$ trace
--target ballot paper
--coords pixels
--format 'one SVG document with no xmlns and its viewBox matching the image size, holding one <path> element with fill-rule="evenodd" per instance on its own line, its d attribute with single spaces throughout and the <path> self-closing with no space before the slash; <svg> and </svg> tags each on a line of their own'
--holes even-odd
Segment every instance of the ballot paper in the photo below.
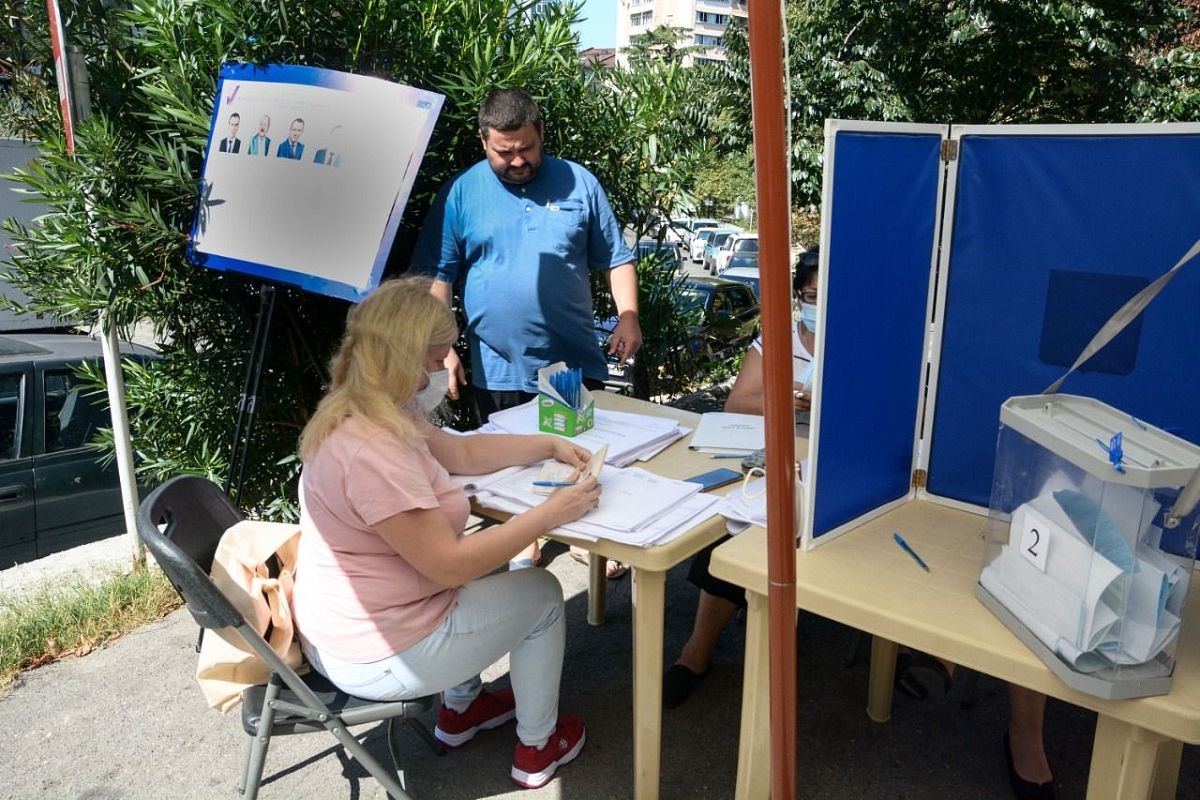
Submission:
<svg viewBox="0 0 1200 800">
<path fill-rule="evenodd" d="M 704 413 L 689 445 L 690 449 L 713 453 L 749 453 L 763 448 L 765 440 L 764 425 L 764 417 L 760 415 L 742 414 L 722 412 Z"/>
<path fill-rule="evenodd" d="M 1140 544 L 1134 552 L 1112 553 L 1128 563 L 1125 567 L 1113 562 L 1093 546 L 1094 530 L 1081 532 L 1055 498 L 1065 498 L 1069 492 L 1052 484 L 1044 488 L 1049 491 L 1013 510 L 1010 541 L 1001 547 L 999 554 L 981 572 L 980 583 L 1035 636 L 1079 672 L 1092 672 L 1117 665 L 1136 665 L 1151 661 L 1177 638 L 1180 624 L 1178 613 L 1187 589 L 1188 571 L 1163 553 Z M 1144 514 L 1125 515 L 1121 524 L 1140 530 L 1149 530 Z M 1037 528 L 1040 559 L 1029 556 L 1030 539 L 1021 533 L 1033 527 Z"/>
</svg>

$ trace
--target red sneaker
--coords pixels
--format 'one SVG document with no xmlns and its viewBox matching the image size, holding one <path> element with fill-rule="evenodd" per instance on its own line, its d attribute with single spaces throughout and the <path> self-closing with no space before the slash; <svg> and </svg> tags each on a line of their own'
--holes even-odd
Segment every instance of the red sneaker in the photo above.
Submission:
<svg viewBox="0 0 1200 800">
<path fill-rule="evenodd" d="M 472 740 L 478 731 L 493 729 L 502 725 L 513 719 L 515 715 L 515 701 L 512 689 L 503 689 L 493 693 L 484 690 L 463 713 L 453 711 L 443 704 L 440 708 L 434 734 L 438 740 L 453 748 L 459 747 Z"/>
<path fill-rule="evenodd" d="M 523 787 L 533 789 L 542 787 L 552 779 L 558 767 L 575 759 L 582 749 L 586 738 L 585 728 L 581 720 L 573 715 L 561 715 L 558 720 L 556 728 L 543 748 L 536 748 L 517 742 L 511 774 L 514 781 Z"/>
</svg>

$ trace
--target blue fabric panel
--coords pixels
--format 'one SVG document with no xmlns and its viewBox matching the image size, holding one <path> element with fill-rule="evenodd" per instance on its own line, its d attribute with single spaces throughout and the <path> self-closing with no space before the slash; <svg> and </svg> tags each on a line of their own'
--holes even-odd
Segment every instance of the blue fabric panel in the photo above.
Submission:
<svg viewBox="0 0 1200 800">
<path fill-rule="evenodd" d="M 1038 393 L 1067 371 L 1062 365 L 1043 361 L 1042 343 L 1059 338 L 1046 325 L 1072 326 L 1070 305 L 1048 296 L 1055 271 L 1101 276 L 1128 278 L 1155 279 L 1176 263 L 1200 236 L 1200 135 L 967 136 L 961 142 L 937 400 L 933 423 L 928 488 L 934 494 L 982 505 L 988 502 L 993 472 L 1000 405 L 1010 396 Z M 1062 392 L 1091 396 L 1195 443 L 1200 437 L 1200 263 L 1183 268 L 1143 314 L 1140 330 L 1109 345 L 1125 348 L 1120 370 L 1078 371 L 1065 382 Z M 1081 292 L 1079 302 L 1094 302 Z"/>
<path fill-rule="evenodd" d="M 926 306 L 941 174 L 938 136 L 841 132 L 835 141 L 832 204 L 828 257 L 826 306 L 819 311 L 819 323 L 826 331 L 821 383 L 820 450 L 815 472 L 814 538 L 886 502 L 905 496 L 911 481 L 913 439 L 922 373 Z"/>
</svg>

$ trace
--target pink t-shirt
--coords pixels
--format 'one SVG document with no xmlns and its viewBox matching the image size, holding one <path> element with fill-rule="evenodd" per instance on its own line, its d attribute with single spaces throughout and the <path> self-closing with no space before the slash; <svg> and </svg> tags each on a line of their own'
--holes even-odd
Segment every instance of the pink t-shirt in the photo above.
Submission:
<svg viewBox="0 0 1200 800">
<path fill-rule="evenodd" d="M 432 456 L 424 437 L 406 443 L 384 430 L 351 419 L 339 425 L 305 466 L 301 477 L 301 535 L 293 600 L 295 623 L 308 641 L 322 653 L 350 663 L 368 663 L 384 659 L 415 644 L 437 628 L 454 607 L 458 591 L 431 580 L 393 550 L 374 528 L 378 523 L 403 511 L 441 508 L 452 528 L 462 534 L 470 510 L 466 494 L 450 480 L 447 470 Z"/>
</svg>

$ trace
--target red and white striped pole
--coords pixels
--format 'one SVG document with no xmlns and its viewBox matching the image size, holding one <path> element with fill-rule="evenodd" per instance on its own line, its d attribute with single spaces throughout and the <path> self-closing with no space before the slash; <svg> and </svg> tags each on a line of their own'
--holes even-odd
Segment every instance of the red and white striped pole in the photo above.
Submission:
<svg viewBox="0 0 1200 800">
<path fill-rule="evenodd" d="M 71 88 L 64 28 L 62 22 L 61 14 L 57 0 L 47 0 L 54 65 L 64 129 L 67 152 L 73 157 L 75 151 Z"/>
</svg>

